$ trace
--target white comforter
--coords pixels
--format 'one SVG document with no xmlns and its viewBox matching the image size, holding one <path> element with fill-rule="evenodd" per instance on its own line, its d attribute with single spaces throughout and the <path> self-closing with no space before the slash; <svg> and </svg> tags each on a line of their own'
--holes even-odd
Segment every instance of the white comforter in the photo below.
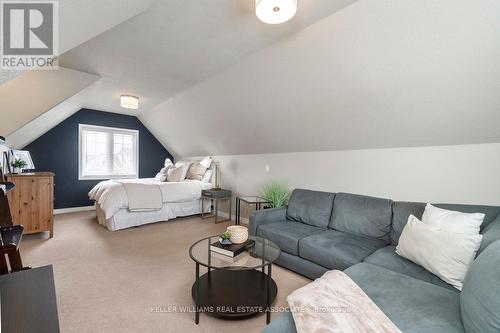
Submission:
<svg viewBox="0 0 500 333">
<path fill-rule="evenodd" d="M 123 184 L 112 180 L 99 182 L 89 193 L 89 198 L 97 202 L 106 215 L 106 219 L 110 218 L 122 209 L 129 209 L 129 200 Z M 212 183 L 205 183 L 195 180 L 188 180 L 181 182 L 162 182 L 158 181 L 153 178 L 147 178 L 138 180 L 142 183 L 147 184 L 157 184 L 161 190 L 163 203 L 172 202 L 184 202 L 197 200 L 201 198 L 201 193 L 202 189 L 208 189 L 212 187 Z"/>
</svg>

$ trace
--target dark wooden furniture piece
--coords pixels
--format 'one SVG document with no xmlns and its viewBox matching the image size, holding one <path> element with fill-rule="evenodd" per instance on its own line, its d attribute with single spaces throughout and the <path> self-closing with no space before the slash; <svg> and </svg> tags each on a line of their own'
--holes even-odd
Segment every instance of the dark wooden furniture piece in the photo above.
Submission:
<svg viewBox="0 0 500 333">
<path fill-rule="evenodd" d="M 215 224 L 225 222 L 231 220 L 232 208 L 232 191 L 223 189 L 219 190 L 209 189 L 211 190 L 202 190 L 201 200 L 202 204 L 202 219 L 208 218 L 215 217 Z M 228 218 L 219 220 L 219 203 L 224 200 L 229 202 L 229 213 Z M 208 199 L 212 201 L 212 206 L 215 203 L 214 211 L 209 214 L 204 214 L 204 201 Z"/>
<path fill-rule="evenodd" d="M 223 256 L 210 250 L 210 245 L 218 240 L 218 236 L 212 236 L 201 240 L 193 244 L 189 251 L 191 259 L 195 262 L 196 278 L 191 291 L 196 306 L 195 323 L 198 324 L 200 312 L 221 317 L 235 318 L 252 316 L 261 313 L 266 313 L 266 322 L 270 323 L 270 308 L 276 297 L 278 288 L 272 277 L 272 264 L 279 258 L 281 251 L 276 244 L 266 239 L 255 236 L 249 238 L 255 240 L 255 245 L 239 256 L 234 260 Z M 200 277 L 200 266 L 206 267 L 208 271 Z"/>
<path fill-rule="evenodd" d="M 39 233 L 37 232 L 49 231 L 50 239 L 53 235 L 54 214 L 53 212 L 54 194 L 54 174 L 49 172 L 34 172 L 36 173 L 14 174 L 5 175 L 6 180 L 15 184 L 16 187 L 8 194 L 11 213 L 14 225 L 24 225 L 24 234 Z"/>
<path fill-rule="evenodd" d="M 24 229 L 23 226 L 17 225 L 13 225 L 7 195 L 14 187 L 14 183 L 4 182 L 0 182 L 0 274 L 7 274 L 25 269 L 22 264 L 21 256 L 19 250 L 19 246 L 22 239 Z"/>
<path fill-rule="evenodd" d="M 59 324 L 53 272 L 52 266 L 45 266 L 0 276 L 1 329 L 2 333 L 22 332 L 31 333 L 55 333 L 59 332 Z"/>
<path fill-rule="evenodd" d="M 241 219 L 241 202 L 243 202 L 249 205 L 255 205 L 255 210 L 260 210 L 264 207 L 261 205 L 269 204 L 269 201 L 261 197 L 257 196 L 237 196 L 236 199 L 236 219 L 235 223 L 236 225 L 240 225 Z"/>
</svg>

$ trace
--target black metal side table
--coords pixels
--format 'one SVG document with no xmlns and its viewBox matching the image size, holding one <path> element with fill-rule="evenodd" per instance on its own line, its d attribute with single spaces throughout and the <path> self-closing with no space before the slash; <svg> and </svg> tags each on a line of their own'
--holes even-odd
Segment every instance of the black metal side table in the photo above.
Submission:
<svg viewBox="0 0 500 333">
<path fill-rule="evenodd" d="M 240 196 L 236 197 L 236 222 L 235 220 L 236 225 L 240 225 L 241 215 L 241 202 L 243 202 L 249 205 L 255 205 L 255 210 L 261 210 L 263 204 L 269 204 L 269 201 L 261 197 L 257 196 Z"/>
<path fill-rule="evenodd" d="M 195 281 L 191 289 L 191 293 L 196 306 L 195 323 L 199 323 L 200 313 L 226 318 L 241 318 L 266 313 L 266 323 L 269 324 L 271 315 L 271 307 L 276 298 L 278 290 L 277 284 L 272 278 L 272 265 L 279 257 L 281 253 L 280 248 L 270 240 L 252 235 L 248 238 L 255 241 L 254 246 L 249 248 L 235 260 L 220 254 L 211 251 L 210 245 L 218 241 L 219 236 L 211 236 L 198 241 L 189 248 L 189 255 L 195 263 Z M 207 267 L 207 273 L 200 275 L 200 266 Z"/>
<path fill-rule="evenodd" d="M 223 189 L 219 190 L 209 189 L 211 190 L 202 190 L 201 198 L 202 204 L 202 219 L 208 218 L 215 217 L 215 223 L 219 223 L 226 222 L 231 220 L 232 208 L 232 191 Z M 219 207 L 219 201 L 224 200 L 229 201 L 229 213 L 228 218 L 219 221 L 219 215 L 218 211 Z M 214 211 L 208 214 L 204 213 L 204 202 L 208 198 L 214 205 Z"/>
</svg>

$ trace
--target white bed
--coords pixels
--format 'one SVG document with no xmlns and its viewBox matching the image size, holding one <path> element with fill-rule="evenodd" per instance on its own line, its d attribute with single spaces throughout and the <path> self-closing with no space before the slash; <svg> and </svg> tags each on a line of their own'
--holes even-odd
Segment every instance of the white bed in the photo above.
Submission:
<svg viewBox="0 0 500 333">
<path fill-rule="evenodd" d="M 101 182 L 94 187 L 89 193 L 90 199 L 94 200 L 99 223 L 108 229 L 114 231 L 146 224 L 169 220 L 177 217 L 201 214 L 201 191 L 204 189 L 210 189 L 213 185 L 210 183 L 194 180 L 185 180 L 181 182 L 162 182 L 152 178 L 125 181 L 115 181 L 111 180 Z M 128 193 L 125 187 L 128 182 L 136 184 L 143 184 L 146 191 L 155 189 L 159 197 L 150 198 L 152 201 L 161 200 L 159 206 L 154 209 L 150 208 L 142 210 L 138 209 L 131 211 L 129 203 L 133 198 L 128 199 L 131 193 Z M 209 212 L 210 208 L 210 204 L 205 204 L 205 212 Z"/>
</svg>

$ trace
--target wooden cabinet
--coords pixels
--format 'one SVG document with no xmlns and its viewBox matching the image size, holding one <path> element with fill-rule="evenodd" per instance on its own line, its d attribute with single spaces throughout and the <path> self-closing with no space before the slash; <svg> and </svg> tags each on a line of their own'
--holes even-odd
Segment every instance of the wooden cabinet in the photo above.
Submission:
<svg viewBox="0 0 500 333">
<path fill-rule="evenodd" d="M 25 234 L 49 231 L 51 239 L 53 235 L 54 216 L 53 212 L 54 192 L 54 174 L 47 172 L 41 172 L 37 173 L 30 173 L 13 175 L 6 175 L 6 180 L 14 183 L 15 187 L 8 195 L 9 203 L 14 225 L 23 225 Z"/>
</svg>

